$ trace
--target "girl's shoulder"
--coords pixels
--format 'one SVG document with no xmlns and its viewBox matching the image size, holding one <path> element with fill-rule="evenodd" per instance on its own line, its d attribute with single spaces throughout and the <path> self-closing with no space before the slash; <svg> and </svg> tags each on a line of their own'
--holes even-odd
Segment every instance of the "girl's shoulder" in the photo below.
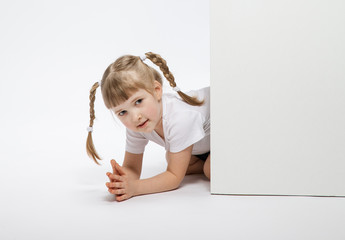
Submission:
<svg viewBox="0 0 345 240">
<path fill-rule="evenodd" d="M 200 100 L 204 100 L 204 104 L 201 106 L 194 106 L 190 105 L 182 100 L 180 96 L 176 93 L 167 93 L 163 94 L 163 105 L 164 103 L 166 107 L 174 107 L 175 105 L 179 107 L 178 111 L 179 110 L 190 109 L 194 109 L 205 108 L 209 107 L 210 101 L 210 89 L 209 87 L 205 87 L 197 90 L 194 90 L 186 92 L 185 93 L 190 96 L 196 97 Z"/>
<path fill-rule="evenodd" d="M 204 101 L 208 100 L 209 102 L 210 94 L 210 87 L 207 87 L 203 88 L 197 90 L 193 90 L 185 93 L 191 96 L 197 96 L 199 100 L 206 100 Z"/>
<path fill-rule="evenodd" d="M 187 122 L 191 117 L 193 115 L 201 115 L 205 120 L 209 119 L 210 109 L 210 104 L 209 95 L 210 97 L 209 91 L 210 93 L 209 87 L 204 88 L 187 92 L 185 93 L 191 96 L 196 96 L 200 100 L 204 100 L 204 104 L 200 106 L 193 106 L 183 101 L 178 94 L 174 93 L 168 93 L 163 95 L 163 119 L 168 120 L 177 116 L 184 117 Z"/>
<path fill-rule="evenodd" d="M 204 138 L 205 136 L 209 135 L 210 129 L 209 93 L 209 88 L 205 88 L 185 93 L 193 96 L 197 96 L 200 100 L 204 100 L 204 104 L 200 106 L 192 106 L 185 102 L 176 94 L 166 95 L 163 99 L 163 128 L 166 142 L 168 142 L 170 147 L 170 151 L 175 152 L 180 151 Z"/>
</svg>

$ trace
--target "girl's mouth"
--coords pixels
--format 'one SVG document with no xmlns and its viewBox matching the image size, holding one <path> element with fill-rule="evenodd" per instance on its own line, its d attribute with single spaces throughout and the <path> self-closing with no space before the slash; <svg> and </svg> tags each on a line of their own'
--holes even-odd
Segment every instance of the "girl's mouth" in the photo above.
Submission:
<svg viewBox="0 0 345 240">
<path fill-rule="evenodd" d="M 146 127 L 147 124 L 149 120 L 146 120 L 145 122 L 137 126 L 138 128 L 142 128 Z"/>
</svg>

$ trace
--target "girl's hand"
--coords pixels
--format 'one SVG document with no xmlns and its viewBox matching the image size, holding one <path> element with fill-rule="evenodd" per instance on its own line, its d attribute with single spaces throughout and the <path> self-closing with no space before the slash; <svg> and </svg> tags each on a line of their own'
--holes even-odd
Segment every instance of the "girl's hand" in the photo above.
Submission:
<svg viewBox="0 0 345 240">
<path fill-rule="evenodd" d="M 134 196 L 135 188 L 135 180 L 129 178 L 127 173 L 126 172 L 115 160 L 111 160 L 111 164 L 113 169 L 113 174 L 112 174 L 108 172 L 107 175 L 111 181 L 106 183 L 109 192 L 116 195 L 116 200 L 118 201 L 122 201 L 130 198 Z"/>
<path fill-rule="evenodd" d="M 115 166 L 116 164 L 116 162 L 113 158 L 110 162 L 112 167 L 113 173 L 107 172 L 106 174 L 108 177 L 110 182 L 107 182 L 106 185 L 108 188 L 108 190 L 111 194 L 113 191 L 114 190 L 118 188 L 114 187 L 110 187 L 110 186 L 114 186 L 116 185 L 110 184 L 108 183 L 115 183 L 116 181 L 115 179 L 114 181 L 114 176 L 112 175 L 115 175 L 120 176 L 120 175 L 117 170 Z"/>
<path fill-rule="evenodd" d="M 111 162 L 110 162 L 112 167 L 113 173 L 107 172 L 106 174 L 108 177 L 110 182 L 116 182 L 116 181 L 112 179 L 114 178 L 110 178 L 110 175 L 114 174 L 115 175 L 119 175 L 119 174 L 115 167 L 116 161 L 113 159 L 112 158 Z M 107 187 L 107 184 L 106 185 Z M 109 189 L 108 190 L 109 192 Z"/>
<path fill-rule="evenodd" d="M 113 174 L 118 175 L 119 175 L 119 174 L 115 166 L 116 164 L 116 162 L 113 158 L 110 162 L 112 167 L 113 173 Z M 116 182 L 110 178 L 109 175 L 112 173 L 108 172 L 106 174 L 109 178 L 110 182 Z"/>
</svg>

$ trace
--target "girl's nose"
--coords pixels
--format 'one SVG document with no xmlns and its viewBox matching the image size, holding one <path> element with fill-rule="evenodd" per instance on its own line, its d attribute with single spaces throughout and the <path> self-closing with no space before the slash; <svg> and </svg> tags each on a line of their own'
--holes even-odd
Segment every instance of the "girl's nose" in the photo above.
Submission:
<svg viewBox="0 0 345 240">
<path fill-rule="evenodd" d="M 139 119 L 139 122 L 142 118 L 142 116 L 140 112 L 138 111 L 136 112 L 134 112 L 133 117 L 133 121 L 138 121 Z"/>
</svg>

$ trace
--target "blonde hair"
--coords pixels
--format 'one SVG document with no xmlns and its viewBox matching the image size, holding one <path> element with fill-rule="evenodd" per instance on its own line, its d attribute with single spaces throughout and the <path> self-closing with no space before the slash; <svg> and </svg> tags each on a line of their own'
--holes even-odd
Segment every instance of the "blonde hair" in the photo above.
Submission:
<svg viewBox="0 0 345 240">
<path fill-rule="evenodd" d="M 143 62 L 139 56 L 126 55 L 119 58 L 113 63 L 108 66 L 103 75 L 101 82 L 101 90 L 104 102 L 107 108 L 110 109 L 115 107 L 125 101 L 129 99 L 129 97 L 139 89 L 144 89 L 153 95 L 154 85 L 154 81 L 158 81 L 162 85 L 162 77 L 156 70 Z M 158 66 L 167 80 L 168 80 L 171 87 L 176 87 L 174 76 L 170 71 L 165 60 L 160 55 L 150 52 L 149 52 L 144 55 Z M 94 146 L 92 138 L 92 131 L 89 131 L 86 144 L 87 154 L 98 164 L 100 163 L 96 160 L 101 160 Z M 97 81 L 92 87 L 90 91 L 90 122 L 89 127 L 92 128 L 95 117 L 94 105 L 96 90 L 100 85 Z M 194 97 L 188 95 L 179 90 L 177 92 L 182 99 L 189 104 L 195 106 L 201 106 L 205 101 L 201 101 Z"/>
</svg>

